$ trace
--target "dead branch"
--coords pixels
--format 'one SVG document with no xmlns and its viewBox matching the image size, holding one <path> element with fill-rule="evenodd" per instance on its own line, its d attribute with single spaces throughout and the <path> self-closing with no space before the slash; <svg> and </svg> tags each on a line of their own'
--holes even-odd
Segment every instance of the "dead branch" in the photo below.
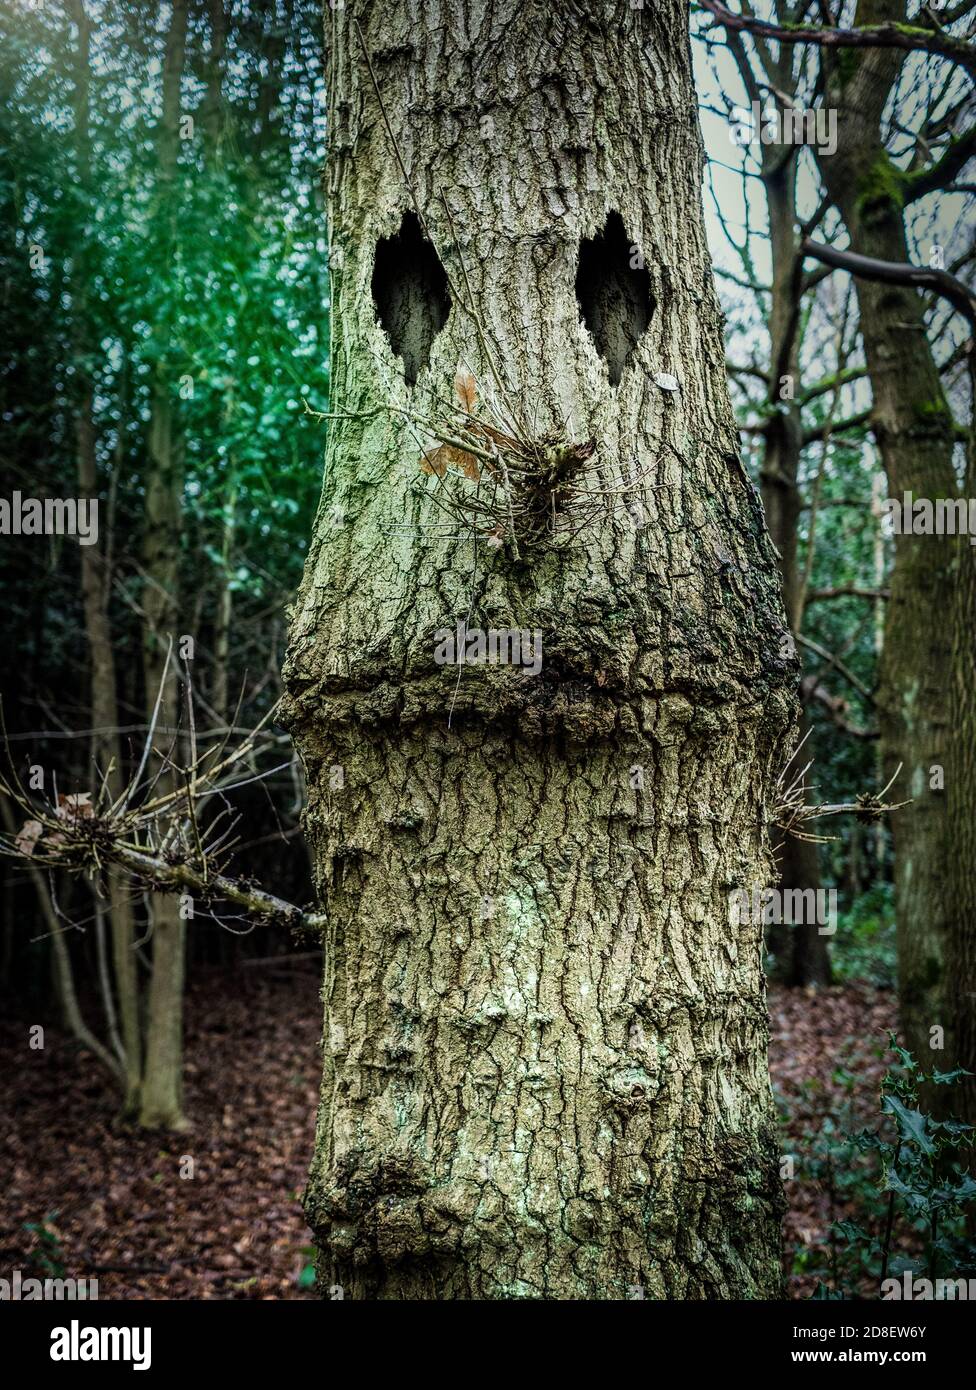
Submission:
<svg viewBox="0 0 976 1390">
<path fill-rule="evenodd" d="M 867 741 L 878 739 L 879 733 L 878 729 L 865 728 L 852 722 L 848 717 L 849 703 L 842 697 L 834 695 L 814 676 L 804 678 L 801 684 L 802 695 L 805 702 L 813 701 L 826 710 L 834 726 L 851 737 Z"/>
<path fill-rule="evenodd" d="M 261 919 L 293 929 L 324 930 L 326 915 L 296 906 L 225 870 L 237 842 L 232 836 L 237 822 L 228 806 L 206 824 L 199 811 L 207 800 L 278 772 L 280 767 L 254 773 L 252 758 L 260 731 L 273 718 L 273 708 L 234 750 L 226 753 L 227 739 L 199 753 L 192 711 L 189 765 L 178 767 L 172 753 L 151 748 L 156 720 L 152 719 L 136 772 L 114 801 L 109 794 L 107 769 L 97 769 L 101 791 L 60 794 L 55 783 L 50 799 L 26 793 L 11 762 L 9 774 L 0 772 L 0 789 L 7 835 L 0 835 L 0 852 L 28 864 L 33 874 L 40 877 L 43 869 L 61 869 L 99 881 L 110 864 L 123 868 L 142 886 L 165 892 L 190 893 L 205 903 L 226 899 Z M 158 773 L 150 779 L 151 752 L 160 765 L 175 773 L 175 790 L 154 796 Z"/>
<path fill-rule="evenodd" d="M 322 931 L 328 923 L 325 914 L 309 912 L 285 901 L 245 881 L 212 872 L 208 875 L 188 861 L 171 863 L 124 845 L 116 845 L 112 849 L 111 860 L 128 869 L 143 883 L 158 891 L 180 892 L 189 890 L 205 901 L 224 899 L 235 903 L 260 918 L 288 927 Z"/>
<path fill-rule="evenodd" d="M 787 783 L 787 775 L 809 734 L 809 730 L 791 756 L 777 778 L 776 791 L 777 798 L 773 809 L 772 822 L 785 833 L 812 843 L 826 843 L 834 837 L 810 833 L 805 827 L 811 821 L 844 814 L 855 814 L 860 821 L 870 823 L 909 804 L 909 801 L 893 804 L 885 802 L 885 797 L 902 770 L 900 763 L 886 786 L 877 794 L 867 793 L 858 795 L 853 802 L 831 803 L 808 803 L 808 789 L 805 778 L 812 765 L 812 759 Z"/>
<path fill-rule="evenodd" d="M 884 588 L 866 588 L 854 585 L 843 585 L 835 587 L 810 590 L 808 597 L 808 603 L 819 601 L 831 600 L 844 597 L 855 597 L 875 601 L 880 599 L 885 600 L 890 598 L 890 589 Z"/>
<path fill-rule="evenodd" d="M 797 634 L 796 639 L 799 643 L 815 653 L 828 663 L 828 669 L 834 668 L 861 694 L 863 698 L 871 704 L 875 703 L 873 694 L 867 687 L 836 654 L 832 653 L 815 641 L 806 637 L 801 634 Z"/>
</svg>

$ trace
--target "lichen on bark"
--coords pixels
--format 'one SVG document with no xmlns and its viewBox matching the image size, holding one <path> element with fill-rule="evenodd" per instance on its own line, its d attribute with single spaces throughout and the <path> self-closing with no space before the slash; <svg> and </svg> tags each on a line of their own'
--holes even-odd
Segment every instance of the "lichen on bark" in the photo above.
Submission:
<svg viewBox="0 0 976 1390">
<path fill-rule="evenodd" d="M 306 1210 L 320 1249 L 320 1277 L 353 1298 L 631 1298 L 765 1298 L 778 1293 L 780 1190 L 767 1066 L 760 927 L 729 922 L 729 893 L 768 878 L 767 801 L 794 714 L 796 667 L 758 497 L 739 465 L 700 206 L 701 145 L 691 81 L 686 9 L 678 0 L 637 9 L 512 3 L 358 5 L 330 16 L 330 235 L 343 252 L 333 291 L 333 409 L 350 413 L 330 428 L 322 504 L 291 631 L 286 712 L 308 775 L 306 829 L 327 914 L 323 1086 Z M 646 486 L 575 539 L 522 557 L 440 530 L 404 411 L 450 392 L 459 369 L 487 380 L 482 341 L 457 301 L 412 388 L 371 306 L 375 246 L 399 227 L 410 202 L 352 19 L 358 18 L 412 188 L 452 284 L 467 278 L 508 389 L 550 430 L 597 439 L 598 463 L 649 475 Z M 599 233 L 615 211 L 647 268 L 655 308 L 615 387 L 581 316 L 575 285 L 581 241 Z M 470 627 L 541 630 L 543 668 L 437 666 L 434 633 L 464 619 Z"/>
</svg>

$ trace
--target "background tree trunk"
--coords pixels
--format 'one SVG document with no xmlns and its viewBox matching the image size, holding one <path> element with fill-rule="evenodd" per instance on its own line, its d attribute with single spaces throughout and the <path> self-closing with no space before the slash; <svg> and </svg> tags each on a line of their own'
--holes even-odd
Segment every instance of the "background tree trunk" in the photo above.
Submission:
<svg viewBox="0 0 976 1390">
<path fill-rule="evenodd" d="M 892 791 L 892 800 L 914 799 L 891 817 L 895 851 L 895 905 L 898 939 L 899 1000 L 904 1041 L 924 1067 L 939 1061 L 929 1050 L 929 1029 L 942 1018 L 945 940 L 950 914 L 944 853 L 947 831 L 945 793 L 930 786 L 930 768 L 946 763 L 952 631 L 954 557 L 952 543 L 907 535 L 896 537 L 877 701 L 885 780 L 903 763 L 903 775 Z M 904 491 L 929 500 L 958 495 L 953 466 L 954 425 L 925 329 L 923 300 L 914 288 L 857 280 L 861 330 L 873 396 L 872 424 L 887 475 L 889 495 L 900 500 Z M 905 55 L 889 50 L 870 50 L 828 62 L 827 102 L 842 109 L 836 155 L 819 157 L 825 186 L 843 216 L 853 252 L 900 264 L 910 260 L 898 177 L 883 145 L 881 124 L 889 94 Z M 891 5 L 860 1 L 856 23 L 868 24 L 892 17 Z"/>
<path fill-rule="evenodd" d="M 770 338 L 770 403 L 774 408 L 765 438 L 761 478 L 761 491 L 770 535 L 779 555 L 786 612 L 796 637 L 802 627 L 802 605 L 797 601 L 801 587 L 797 564 L 798 526 L 802 505 L 799 481 L 803 434 L 801 409 L 797 397 L 800 381 L 799 354 L 799 282 L 797 274 L 798 240 L 796 230 L 796 150 L 761 145 L 762 179 L 767 202 L 772 270 L 769 324 Z M 828 985 L 831 977 L 828 949 L 816 922 L 774 926 L 772 938 L 784 963 L 782 979 L 791 986 Z M 818 891 L 820 887 L 819 853 L 815 842 L 790 835 L 779 836 L 775 854 L 781 888 Z M 795 772 L 815 756 L 809 721 L 802 719 L 803 753 Z M 780 394 L 782 376 L 792 378 L 792 393 L 785 400 Z M 788 60 L 781 77 L 789 81 Z M 756 100 L 762 92 L 752 81 Z"/>
<path fill-rule="evenodd" d="M 159 726 L 175 732 L 179 714 L 179 684 L 176 661 L 183 474 L 180 444 L 174 436 L 174 383 L 170 377 L 168 324 L 160 327 L 162 345 L 155 372 L 150 426 L 143 559 L 146 580 L 143 603 L 145 617 L 143 662 L 147 716 L 150 720 L 160 689 Z M 153 964 L 148 994 L 146 1052 L 140 1121 L 144 1127 L 182 1127 L 182 1036 L 185 930 L 177 896 L 151 893 Z M 187 26 L 187 0 L 174 0 L 166 47 L 163 76 L 163 107 L 157 136 L 160 215 L 164 222 L 170 272 L 176 287 L 176 176 L 179 142 L 180 101 Z M 156 789 L 162 794 L 172 786 L 172 771 L 163 770 Z M 157 746 L 164 750 L 175 744 L 176 733 L 157 736 Z M 167 666 L 168 640 L 174 638 L 174 660 Z"/>
<path fill-rule="evenodd" d="M 964 1068 L 967 1073 L 952 1090 L 946 1106 L 956 1118 L 976 1127 L 976 908 L 972 868 L 976 860 L 976 820 L 972 813 L 973 788 L 976 784 L 976 638 L 972 629 L 976 610 L 976 549 L 964 536 L 957 541 L 957 589 L 954 615 L 951 705 L 951 757 L 947 773 L 947 818 L 953 834 L 953 852 L 947 860 L 948 898 L 953 915 L 946 941 L 947 1044 L 948 1066 Z M 976 424 L 971 423 L 964 493 L 972 499 L 976 494 Z M 970 358 L 971 401 L 976 408 L 976 358 Z M 960 1156 L 971 1170 L 974 1166 L 972 1150 L 960 1149 Z M 967 1223 L 971 1234 L 975 1234 L 976 1221 L 971 1213 Z"/>
<path fill-rule="evenodd" d="M 91 193 L 90 110 L 90 23 L 82 0 L 73 0 L 72 15 L 77 35 L 74 106 L 78 189 L 85 200 L 85 223 L 73 269 L 72 309 L 75 343 L 76 414 L 75 427 L 79 496 L 89 499 L 99 498 L 91 357 L 95 350 L 89 318 L 87 288 L 91 273 L 88 261 L 88 199 Z M 108 605 L 112 577 L 105 532 L 106 514 L 102 511 L 98 544 L 78 546 L 85 627 L 91 671 L 92 764 L 103 772 L 110 795 L 118 798 L 123 786 L 115 659 Z M 142 1056 L 136 960 L 130 895 L 118 871 L 106 872 L 113 961 L 124 1072 L 123 1114 L 132 1116 L 138 1111 Z M 103 986 L 111 1005 L 111 983 L 103 977 Z"/>
<path fill-rule="evenodd" d="M 348 8 L 328 18 L 331 239 L 343 262 L 333 288 L 333 408 L 377 413 L 336 422 L 330 434 L 324 495 L 291 634 L 287 716 L 308 773 L 306 828 L 327 913 L 323 1098 L 306 1210 L 322 1252 L 319 1275 L 355 1298 L 625 1298 L 639 1284 L 650 1298 L 773 1297 L 779 1289 L 779 1185 L 767 1069 L 760 926 L 730 921 L 729 893 L 768 880 L 767 799 L 794 710 L 779 582 L 757 497 L 739 464 L 700 205 L 702 153 L 691 80 L 686 7 L 674 0 L 641 10 L 479 2 L 466 6 L 357 5 L 388 115 L 441 259 L 455 287 L 467 277 L 510 391 L 551 435 L 567 418 L 611 473 L 651 470 L 652 491 L 575 539 L 522 557 L 440 533 L 443 516 L 418 494 L 420 446 L 388 406 L 430 412 L 464 365 L 488 380 L 472 321 L 456 301 L 413 390 L 370 302 L 375 250 L 411 206 Z M 656 308 L 615 390 L 574 294 L 581 240 L 601 233 L 613 208 L 647 267 Z M 437 667 L 434 632 L 466 618 L 470 627 L 540 629 L 544 669 Z M 629 271 L 598 256 L 586 293 L 600 305 L 608 352 L 636 337 L 638 318 L 624 314 Z M 417 329 L 403 356 L 431 339 L 438 322 L 417 262 L 393 268 Z M 676 375 L 680 391 L 661 390 L 653 374 Z"/>
</svg>

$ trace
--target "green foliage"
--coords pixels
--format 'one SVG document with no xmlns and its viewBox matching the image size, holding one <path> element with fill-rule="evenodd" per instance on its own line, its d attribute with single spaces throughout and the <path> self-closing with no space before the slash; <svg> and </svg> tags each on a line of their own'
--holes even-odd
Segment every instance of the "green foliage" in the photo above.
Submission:
<svg viewBox="0 0 976 1390">
<path fill-rule="evenodd" d="M 138 652 L 144 485 L 154 393 L 162 387 L 174 407 L 174 437 L 185 477 L 181 588 L 199 603 L 193 626 L 204 658 L 212 647 L 210 628 L 224 590 L 234 595 L 236 686 L 247 669 L 265 669 L 269 643 L 280 646 L 284 605 L 299 579 L 321 479 L 322 436 L 303 413 L 302 396 L 323 407 L 328 393 L 328 260 L 318 175 L 322 154 L 319 6 L 297 0 L 283 32 L 273 6 L 254 0 L 230 12 L 229 53 L 216 110 L 209 89 L 212 36 L 206 9 L 192 9 L 180 109 L 192 122 L 180 138 L 174 186 L 162 188 L 158 144 L 167 9 L 86 0 L 92 43 L 87 70 L 68 10 L 0 9 L 0 275 L 5 285 L 5 335 L 0 351 L 0 413 L 8 486 L 65 497 L 77 494 L 76 415 L 86 380 L 91 381 L 102 525 L 112 524 L 117 575 L 111 618 L 117 649 Z M 31 651 L 41 603 L 49 638 L 63 622 L 67 640 L 48 656 L 73 667 L 85 659 L 71 551 L 52 565 L 54 580 L 35 600 L 39 575 L 12 574 L 23 629 L 6 635 L 19 652 Z M 35 693 L 75 686 L 50 666 L 34 675 Z M 78 117 L 79 92 L 87 95 L 87 139 Z M 164 194 L 176 218 L 161 215 Z"/>
<path fill-rule="evenodd" d="M 125 772 L 138 765 L 147 699 L 143 671 L 147 479 L 163 454 L 181 481 L 176 630 L 195 637 L 193 684 L 201 741 L 223 728 L 243 694 L 237 724 L 254 727 L 279 696 L 288 604 L 301 575 L 322 478 L 323 430 L 304 413 L 302 396 L 322 410 L 328 402 L 329 273 L 320 170 L 324 147 L 320 4 L 312 0 L 237 0 L 233 6 L 190 5 L 179 98 L 180 130 L 171 180 L 160 164 L 164 58 L 172 8 L 120 0 L 85 0 L 81 6 L 0 5 L 0 264 L 4 331 L 0 336 L 0 447 L 6 495 L 76 497 L 79 490 L 80 426 L 91 424 L 101 540 L 87 558 L 103 558 Z M 18 654 L 3 676 L 5 722 L 16 749 L 51 767 L 65 784 L 87 785 L 93 776 L 89 741 L 33 737 L 39 729 L 91 729 L 91 655 L 85 627 L 78 545 L 64 537 L 0 546 L 5 646 Z M 309 895 L 307 857 L 297 836 L 271 849 L 272 833 L 292 829 L 299 809 L 295 781 L 285 775 L 241 792 L 239 842 L 259 845 L 249 871 L 300 901 Z M 16 968 L 47 991 L 49 942 L 31 946 L 26 932 Z M 81 981 L 93 979 L 96 961 L 79 934 L 69 945 Z M 190 956 L 210 951 L 204 922 L 189 938 Z M 221 64 L 212 26 L 222 14 L 228 26 Z M 281 745 L 268 742 L 263 766 L 280 764 Z M 29 913 L 36 910 L 33 887 L 18 890 Z M 157 450 L 152 424 L 166 420 L 166 438 Z M 76 23 L 87 16 L 88 51 Z"/>
<path fill-rule="evenodd" d="M 903 172 L 892 160 L 886 152 L 881 152 L 858 190 L 857 207 L 861 213 L 877 205 L 889 203 L 895 208 L 900 210 L 904 206 L 905 188 L 905 177 Z"/>
<path fill-rule="evenodd" d="M 298 1288 L 314 1288 L 316 1280 L 316 1274 L 314 1260 L 317 1253 L 314 1247 L 303 1247 L 301 1252 L 306 1260 L 297 1278 Z"/>
<path fill-rule="evenodd" d="M 839 48 L 833 56 L 836 71 L 839 77 L 842 86 L 846 86 L 856 75 L 860 68 L 864 56 L 857 48 Z"/>
<path fill-rule="evenodd" d="M 25 1222 L 22 1228 L 34 1237 L 35 1243 L 31 1257 L 32 1263 L 42 1271 L 45 1277 L 61 1279 L 65 1277 L 65 1269 L 60 1235 L 54 1223 L 59 1215 L 56 1211 L 47 1214 L 43 1220 L 36 1222 Z"/>
<path fill-rule="evenodd" d="M 976 1210 L 976 1181 L 969 1170 L 974 1142 L 974 1127 L 952 1118 L 937 1119 L 924 1107 L 921 1095 L 950 1088 L 966 1073 L 961 1070 L 924 1072 L 908 1052 L 891 1038 L 891 1050 L 896 1060 L 881 1081 L 877 1123 L 867 1128 L 849 1131 L 850 1108 L 824 1120 L 818 1133 L 810 1136 L 808 1173 L 827 1188 L 833 1209 L 854 1210 L 855 1218 L 833 1219 L 829 1261 L 815 1297 L 879 1297 L 882 1281 L 908 1271 L 920 1278 L 968 1278 L 976 1274 L 976 1248 L 966 1233 L 967 1218 Z M 820 1273 L 816 1251 L 807 1248 L 798 1253 L 793 1273 Z"/>
<path fill-rule="evenodd" d="M 831 942 L 831 962 L 837 982 L 865 981 L 883 988 L 895 988 L 897 976 L 896 935 L 892 884 L 881 880 L 853 901 L 849 909 L 838 914 L 838 929 Z"/>
</svg>

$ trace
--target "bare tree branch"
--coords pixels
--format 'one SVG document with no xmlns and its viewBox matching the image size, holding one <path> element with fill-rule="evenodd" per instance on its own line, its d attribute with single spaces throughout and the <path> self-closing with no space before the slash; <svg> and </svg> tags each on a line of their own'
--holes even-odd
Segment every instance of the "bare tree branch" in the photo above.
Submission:
<svg viewBox="0 0 976 1390">
<path fill-rule="evenodd" d="M 874 704 L 874 697 L 868 688 L 837 655 L 830 652 L 819 643 L 798 633 L 796 639 L 799 643 L 815 653 L 828 663 L 828 668 L 835 668 L 869 703 Z"/>
<path fill-rule="evenodd" d="M 890 589 L 866 588 L 853 585 L 842 585 L 836 587 L 812 590 L 807 598 L 809 602 L 828 600 L 844 597 L 855 597 L 873 600 L 890 598 Z"/>
<path fill-rule="evenodd" d="M 323 931 L 328 920 L 325 914 L 306 911 L 244 881 L 213 873 L 206 874 L 189 862 L 169 863 L 157 856 L 123 845 L 113 845 L 107 851 L 107 857 L 126 868 L 142 881 L 156 889 L 173 892 L 190 891 L 206 901 L 218 898 L 233 902 L 259 917 L 287 927 Z"/>
<path fill-rule="evenodd" d="M 908 52 L 925 52 L 958 64 L 971 76 L 976 78 L 976 47 L 941 30 L 892 21 L 850 29 L 788 24 L 769 23 L 749 15 L 732 13 L 720 0 L 699 0 L 700 5 L 728 30 L 734 33 L 745 31 L 760 39 L 788 43 L 808 43 L 827 48 L 893 48 Z"/>
<path fill-rule="evenodd" d="M 802 682 L 803 697 L 806 702 L 813 701 L 826 710 L 833 725 L 848 736 L 871 742 L 879 737 L 879 730 L 863 727 L 855 724 L 847 718 L 848 702 L 841 697 L 833 695 L 812 676 Z"/>
<path fill-rule="evenodd" d="M 872 412 L 869 408 L 855 415 L 839 421 L 832 421 L 828 418 L 819 424 L 808 429 L 804 432 L 803 441 L 804 446 L 853 429 L 859 428 L 870 423 Z"/>
<path fill-rule="evenodd" d="M 976 124 L 964 134 L 951 141 L 935 163 L 922 170 L 904 175 L 904 202 L 909 203 L 936 191 L 949 190 L 957 176 L 976 155 Z M 953 191 L 967 191 L 959 186 L 955 186 Z"/>
<path fill-rule="evenodd" d="M 327 925 L 326 915 L 293 905 L 245 880 L 227 875 L 223 867 L 235 843 L 230 838 L 236 824 L 224 794 L 281 769 L 248 774 L 257 735 L 274 714 L 272 708 L 237 748 L 226 754 L 226 739 L 198 755 L 189 684 L 186 688 L 191 731 L 191 761 L 182 769 L 166 755 L 161 763 L 174 769 L 175 789 L 163 795 L 153 795 L 155 780 L 145 773 L 155 728 L 151 723 L 136 774 L 112 801 L 106 776 L 95 799 L 89 792 L 60 795 L 55 786 L 50 800 L 35 800 L 25 791 L 11 763 L 9 775 L 0 774 L 0 809 L 7 834 L 0 836 L 0 851 L 27 864 L 41 888 L 44 868 L 56 868 L 98 880 L 108 865 L 121 866 L 140 883 L 165 892 L 191 892 L 205 902 L 224 899 L 278 925 L 320 931 Z M 223 799 L 226 809 L 205 825 L 198 809 L 214 795 Z M 18 830 L 14 807 L 24 819 Z"/>
<path fill-rule="evenodd" d="M 934 290 L 955 307 L 976 331 L 976 294 L 960 280 L 946 271 L 904 263 L 888 262 L 827 246 L 804 237 L 801 247 L 802 253 L 834 268 L 845 270 L 859 278 L 880 282 Z"/>
</svg>

